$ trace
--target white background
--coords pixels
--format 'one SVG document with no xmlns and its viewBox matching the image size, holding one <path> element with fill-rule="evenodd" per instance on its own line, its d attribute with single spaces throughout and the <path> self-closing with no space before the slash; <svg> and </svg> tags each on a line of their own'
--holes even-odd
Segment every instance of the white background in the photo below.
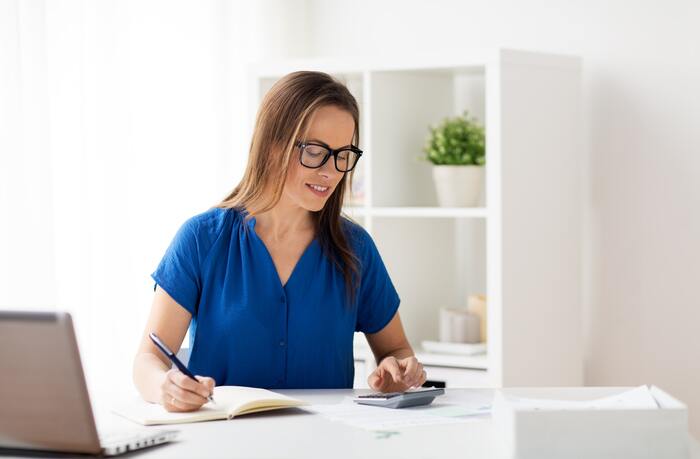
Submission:
<svg viewBox="0 0 700 459">
<path fill-rule="evenodd" d="M 183 219 L 216 204 L 235 184 L 241 175 L 248 144 L 245 67 L 252 60 L 294 57 L 361 57 L 382 58 L 437 56 L 458 61 L 462 49 L 497 46 L 581 55 L 584 63 L 584 120 L 586 192 L 581 207 L 585 220 L 583 321 L 586 339 L 586 383 L 592 385 L 656 384 L 689 404 L 692 432 L 700 436 L 700 299 L 700 47 L 700 1 L 659 1 L 403 1 L 271 0 L 258 2 L 194 1 L 0 1 L 0 307 L 59 308 L 74 311 L 91 389 L 112 394 L 130 388 L 130 363 L 153 295 L 150 275 Z"/>
</svg>

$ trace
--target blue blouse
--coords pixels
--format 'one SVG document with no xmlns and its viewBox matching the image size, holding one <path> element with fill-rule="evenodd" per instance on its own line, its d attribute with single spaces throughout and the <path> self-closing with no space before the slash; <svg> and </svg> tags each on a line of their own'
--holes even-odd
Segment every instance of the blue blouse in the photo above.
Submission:
<svg viewBox="0 0 700 459">
<path fill-rule="evenodd" d="M 268 250 L 254 230 L 255 218 L 245 221 L 243 213 L 234 209 L 213 208 L 187 220 L 178 231 L 151 277 L 180 305 L 191 313 L 189 369 L 196 374 L 213 377 L 218 385 L 237 385 L 266 388 L 352 388 L 354 377 L 353 332 L 375 333 L 383 329 L 396 313 L 400 300 L 373 241 L 363 228 L 343 218 L 351 246 L 359 258 L 360 282 L 354 303 L 347 305 L 345 283 L 342 273 L 324 254 L 316 237 L 306 248 L 285 285 L 281 282 Z"/>
</svg>

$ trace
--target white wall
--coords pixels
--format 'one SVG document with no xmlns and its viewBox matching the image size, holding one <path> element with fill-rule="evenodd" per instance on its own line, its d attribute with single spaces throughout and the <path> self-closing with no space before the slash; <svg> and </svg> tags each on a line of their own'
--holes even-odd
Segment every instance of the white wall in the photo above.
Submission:
<svg viewBox="0 0 700 459">
<path fill-rule="evenodd" d="M 430 2 L 310 0 L 309 19 L 314 25 L 307 56 L 412 57 L 439 55 L 456 59 L 463 48 L 496 46 L 581 55 L 584 60 L 584 102 L 588 187 L 582 210 L 586 219 L 584 323 L 586 335 L 586 382 L 590 385 L 630 385 L 653 383 L 663 387 L 690 405 L 691 430 L 700 437 L 700 302 L 697 291 L 700 281 L 700 67 L 700 2 L 690 0 L 629 2 L 603 0 L 545 1 L 539 0 L 483 1 L 434 1 Z"/>
<path fill-rule="evenodd" d="M 96 396 L 132 391 L 131 364 L 153 297 L 152 273 L 179 226 L 192 215 L 203 211 L 225 196 L 241 178 L 250 140 L 247 129 L 247 62 L 279 56 L 306 45 L 303 39 L 285 40 L 294 24 L 289 20 L 304 9 L 304 0 L 282 4 L 275 2 L 254 3 L 217 0 L 138 0 L 124 1 L 62 0 L 0 0 L 0 308 L 51 309 L 69 310 L 73 315 L 89 386 Z"/>
</svg>

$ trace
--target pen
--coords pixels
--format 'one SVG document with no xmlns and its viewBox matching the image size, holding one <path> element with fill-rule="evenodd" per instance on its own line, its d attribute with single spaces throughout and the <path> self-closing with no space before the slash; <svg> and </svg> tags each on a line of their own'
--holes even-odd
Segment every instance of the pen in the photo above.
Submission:
<svg viewBox="0 0 700 459">
<path fill-rule="evenodd" d="M 152 332 L 148 334 L 152 341 L 161 352 L 184 374 L 195 381 L 199 383 L 199 382 L 191 372 L 187 368 L 176 356 L 169 348 L 166 344 L 162 342 L 158 336 Z M 210 402 L 214 402 L 214 398 L 210 395 L 207 397 Z"/>
</svg>

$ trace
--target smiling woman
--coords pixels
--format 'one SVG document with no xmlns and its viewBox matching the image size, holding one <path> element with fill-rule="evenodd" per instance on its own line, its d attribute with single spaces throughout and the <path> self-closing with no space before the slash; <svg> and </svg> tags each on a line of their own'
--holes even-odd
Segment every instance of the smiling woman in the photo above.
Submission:
<svg viewBox="0 0 700 459">
<path fill-rule="evenodd" d="M 316 72 L 294 72 L 279 80 L 265 96 L 257 117 L 247 168 L 240 184 L 217 206 L 184 222 L 152 276 L 156 283 L 151 312 L 134 366 L 134 380 L 144 399 L 163 404 L 169 411 L 189 411 L 201 407 L 215 384 L 275 388 L 352 388 L 354 365 L 352 345 L 354 331 L 364 332 L 379 364 L 367 381 L 374 390 L 397 391 L 419 386 L 427 379 L 421 364 L 417 361 L 403 331 L 398 309 L 400 300 L 375 245 L 367 231 L 341 215 L 342 202 L 354 168 L 363 153 L 359 148 L 359 112 L 357 103 L 346 87 L 327 74 Z M 191 350 L 189 371 L 203 375 L 197 383 L 176 370 L 168 370 L 169 364 L 146 337 L 153 331 L 172 349 L 179 349 L 189 325 Z"/>
</svg>

